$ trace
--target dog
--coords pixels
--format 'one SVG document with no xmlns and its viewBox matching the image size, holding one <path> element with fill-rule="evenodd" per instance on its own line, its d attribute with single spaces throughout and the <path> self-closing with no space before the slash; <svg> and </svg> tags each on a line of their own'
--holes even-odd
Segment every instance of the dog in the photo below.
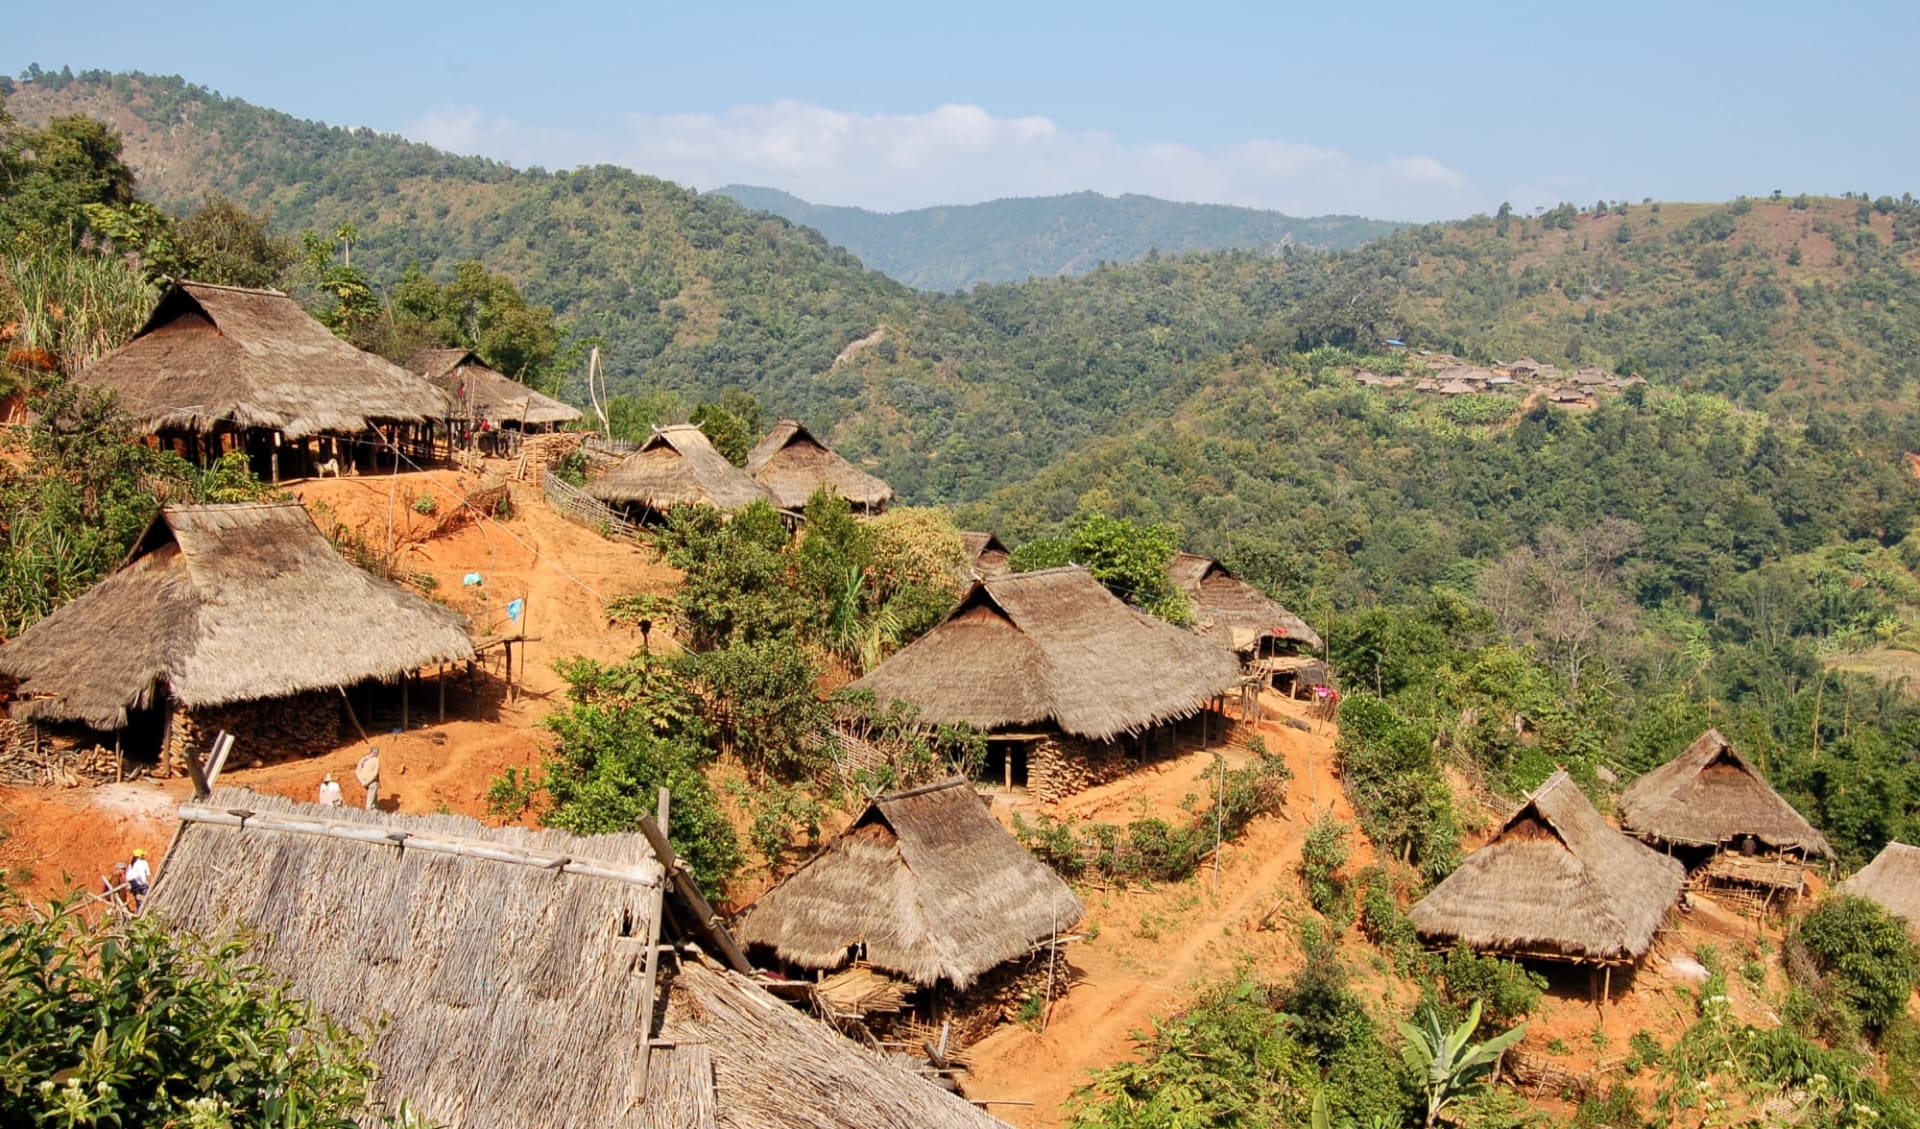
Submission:
<svg viewBox="0 0 1920 1129">
<path fill-rule="evenodd" d="M 318 464 L 315 475 L 320 478 L 331 476 L 337 478 L 341 477 L 342 473 L 340 462 L 337 457 Z M 353 473 L 351 463 L 348 467 L 348 474 Z"/>
</svg>

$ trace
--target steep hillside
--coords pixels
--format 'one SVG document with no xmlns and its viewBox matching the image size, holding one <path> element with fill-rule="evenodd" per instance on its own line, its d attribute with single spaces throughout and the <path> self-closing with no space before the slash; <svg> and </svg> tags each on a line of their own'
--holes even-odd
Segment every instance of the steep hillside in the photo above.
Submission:
<svg viewBox="0 0 1920 1129">
<path fill-rule="evenodd" d="M 1351 216 L 1296 217 L 1254 208 L 1172 202 L 1132 193 L 1113 198 L 1093 192 L 1034 198 L 1007 198 L 974 205 L 935 207 L 883 214 L 861 208 L 812 204 L 778 189 L 733 185 L 714 190 L 747 206 L 814 228 L 874 268 L 913 287 L 939 291 L 966 289 L 982 282 L 1018 282 L 1029 278 L 1084 274 L 1103 262 L 1130 262 L 1150 255 L 1241 248 L 1276 254 L 1282 248 L 1344 250 L 1391 233 L 1403 225 Z"/>
</svg>

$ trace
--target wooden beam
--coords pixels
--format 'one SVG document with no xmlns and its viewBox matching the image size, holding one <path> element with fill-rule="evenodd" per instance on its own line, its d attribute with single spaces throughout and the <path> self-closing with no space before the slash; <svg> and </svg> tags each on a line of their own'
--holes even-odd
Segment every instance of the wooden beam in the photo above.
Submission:
<svg viewBox="0 0 1920 1129">
<path fill-rule="evenodd" d="M 652 1042 L 662 912 L 664 908 L 664 882 L 653 898 L 643 985 L 641 1036 L 638 1073 L 638 1093 L 643 1102 L 647 1096 L 649 1083 L 650 1053 Z M 663 832 L 669 826 L 670 796 L 669 790 L 661 786 L 657 791 L 657 805 L 656 820 Z"/>
<path fill-rule="evenodd" d="M 641 816 L 641 829 L 673 882 L 676 891 L 688 906 L 694 918 L 694 928 L 708 940 L 724 960 L 737 972 L 751 974 L 753 969 L 726 929 L 719 917 L 692 881 L 684 864 L 673 850 L 664 834 L 651 816 Z"/>
</svg>

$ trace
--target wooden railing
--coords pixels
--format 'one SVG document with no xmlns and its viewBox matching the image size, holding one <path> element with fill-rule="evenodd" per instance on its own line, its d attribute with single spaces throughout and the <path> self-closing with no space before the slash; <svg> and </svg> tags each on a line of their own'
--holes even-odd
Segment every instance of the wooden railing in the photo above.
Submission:
<svg viewBox="0 0 1920 1129">
<path fill-rule="evenodd" d="M 611 507 L 547 471 L 543 476 L 543 495 L 548 505 L 557 511 L 596 530 L 611 539 L 642 543 L 645 539 L 642 528 Z"/>
</svg>

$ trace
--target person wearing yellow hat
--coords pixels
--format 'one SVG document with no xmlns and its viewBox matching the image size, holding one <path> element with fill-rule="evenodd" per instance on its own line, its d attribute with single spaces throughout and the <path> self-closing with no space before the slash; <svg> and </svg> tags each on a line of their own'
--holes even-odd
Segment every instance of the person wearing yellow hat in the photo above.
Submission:
<svg viewBox="0 0 1920 1129">
<path fill-rule="evenodd" d="M 139 910 L 150 888 L 151 876 L 151 869 L 144 849 L 136 848 L 132 853 L 132 860 L 125 868 L 125 877 L 128 889 L 132 896 L 135 912 Z"/>
</svg>

